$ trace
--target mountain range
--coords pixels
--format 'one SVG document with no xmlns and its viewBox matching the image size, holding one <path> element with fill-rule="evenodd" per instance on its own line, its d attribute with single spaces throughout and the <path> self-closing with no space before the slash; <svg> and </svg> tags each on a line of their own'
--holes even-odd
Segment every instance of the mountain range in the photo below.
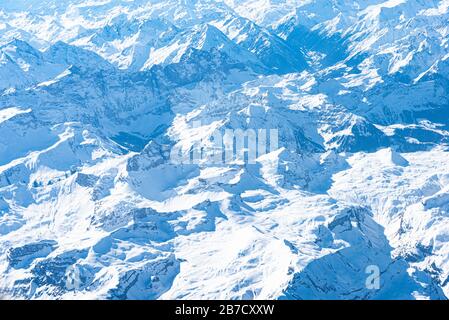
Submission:
<svg viewBox="0 0 449 320">
<path fill-rule="evenodd" d="M 449 298 L 449 0 L 168 0 L 2 0 L 0 10 L 0 297 L 26 299 L 445 299 Z M 219 132 L 266 132 L 277 131 L 276 141 L 252 163 L 237 158 L 226 161 L 211 161 L 209 152 Z M 174 163 L 169 151 L 178 150 L 187 158 L 198 144 L 204 147 L 203 157 L 194 163 Z M 376 271 L 379 286 L 369 286 L 370 269 Z"/>
</svg>

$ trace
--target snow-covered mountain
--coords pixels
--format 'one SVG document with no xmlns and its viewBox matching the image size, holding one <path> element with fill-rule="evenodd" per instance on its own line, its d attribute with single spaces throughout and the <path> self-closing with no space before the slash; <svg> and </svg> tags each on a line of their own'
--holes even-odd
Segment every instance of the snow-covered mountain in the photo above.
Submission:
<svg viewBox="0 0 449 320">
<path fill-rule="evenodd" d="M 118 0 L 66 1 L 2 0 L 0 10 L 0 298 L 51 299 L 445 299 L 449 297 L 449 146 L 449 1 L 393 0 L 348 1 L 344 0 L 193 0 Z M 239 149 L 238 132 L 247 134 Z M 229 153 L 217 153 L 222 145 Z"/>
</svg>

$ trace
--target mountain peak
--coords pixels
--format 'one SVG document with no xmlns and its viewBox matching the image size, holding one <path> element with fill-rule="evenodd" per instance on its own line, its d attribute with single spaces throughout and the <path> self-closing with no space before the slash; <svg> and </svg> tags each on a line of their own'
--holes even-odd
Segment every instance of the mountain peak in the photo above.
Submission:
<svg viewBox="0 0 449 320">
<path fill-rule="evenodd" d="M 57 42 L 49 47 L 44 53 L 44 55 L 49 62 L 67 65 L 73 65 L 84 68 L 99 69 L 113 69 L 113 66 L 106 61 L 94 52 L 90 51 L 74 46 L 73 46 L 61 41 L 57 41 Z"/>
<path fill-rule="evenodd" d="M 35 56 L 39 56 L 40 52 L 33 47 L 27 42 L 23 40 L 16 38 L 15 38 L 6 44 L 0 47 L 0 50 L 11 53 L 12 54 L 30 54 Z"/>
</svg>

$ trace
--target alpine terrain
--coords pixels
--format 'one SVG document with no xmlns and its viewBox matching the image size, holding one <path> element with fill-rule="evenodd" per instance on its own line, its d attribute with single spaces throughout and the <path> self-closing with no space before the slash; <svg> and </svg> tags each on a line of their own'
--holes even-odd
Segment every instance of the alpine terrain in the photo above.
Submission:
<svg viewBox="0 0 449 320">
<path fill-rule="evenodd" d="M 449 299 L 449 0 L 11 0 L 0 1 L 0 298 L 31 299 Z"/>
</svg>

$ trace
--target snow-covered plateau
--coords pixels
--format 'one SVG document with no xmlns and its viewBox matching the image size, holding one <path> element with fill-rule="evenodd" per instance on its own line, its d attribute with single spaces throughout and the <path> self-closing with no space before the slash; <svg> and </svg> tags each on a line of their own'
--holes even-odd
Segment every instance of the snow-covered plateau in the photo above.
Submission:
<svg viewBox="0 0 449 320">
<path fill-rule="evenodd" d="M 449 0 L 0 0 L 0 299 L 449 299 Z M 218 140 L 243 157 L 215 157 Z M 240 153 L 231 134 L 246 133 Z M 183 159 L 196 156 L 195 161 L 173 161 L 173 150 Z M 259 149 L 252 161 L 247 161 L 255 144 Z"/>
</svg>

